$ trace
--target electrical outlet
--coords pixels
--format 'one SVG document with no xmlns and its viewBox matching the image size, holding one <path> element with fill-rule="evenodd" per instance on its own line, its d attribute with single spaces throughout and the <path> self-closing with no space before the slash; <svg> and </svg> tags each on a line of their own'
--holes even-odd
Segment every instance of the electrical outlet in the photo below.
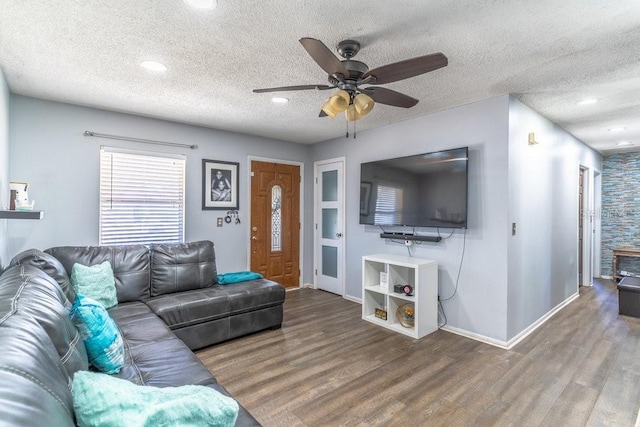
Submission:
<svg viewBox="0 0 640 427">
<path fill-rule="evenodd" d="M 217 227 L 222 227 L 223 225 L 223 219 L 222 217 L 218 217 L 217 220 Z"/>
</svg>

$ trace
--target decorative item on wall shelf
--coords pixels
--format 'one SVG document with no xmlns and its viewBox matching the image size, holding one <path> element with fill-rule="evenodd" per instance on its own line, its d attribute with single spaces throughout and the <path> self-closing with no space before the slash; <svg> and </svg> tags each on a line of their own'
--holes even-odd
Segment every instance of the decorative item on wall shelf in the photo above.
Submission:
<svg viewBox="0 0 640 427">
<path fill-rule="evenodd" d="M 203 179 L 202 210 L 238 210 L 239 206 L 239 196 L 238 192 L 239 186 L 239 163 L 213 160 L 203 159 L 202 163 L 203 167 L 202 175 Z"/>
<path fill-rule="evenodd" d="M 375 317 L 379 318 L 383 320 L 387 320 L 387 311 L 377 308 L 375 310 Z"/>
<path fill-rule="evenodd" d="M 401 325 L 407 328 L 413 328 L 415 324 L 414 309 L 414 305 L 411 303 L 407 303 L 398 307 L 396 314 L 398 320 Z"/>
</svg>

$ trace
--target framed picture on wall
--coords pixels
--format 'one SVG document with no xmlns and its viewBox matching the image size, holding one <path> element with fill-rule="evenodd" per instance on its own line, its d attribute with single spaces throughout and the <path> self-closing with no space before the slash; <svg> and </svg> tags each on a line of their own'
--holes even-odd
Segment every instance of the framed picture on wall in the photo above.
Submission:
<svg viewBox="0 0 640 427">
<path fill-rule="evenodd" d="M 202 174 L 203 179 L 202 210 L 238 210 L 239 206 L 239 196 L 238 192 L 239 186 L 239 163 L 203 159 L 202 164 L 203 169 Z"/>
</svg>

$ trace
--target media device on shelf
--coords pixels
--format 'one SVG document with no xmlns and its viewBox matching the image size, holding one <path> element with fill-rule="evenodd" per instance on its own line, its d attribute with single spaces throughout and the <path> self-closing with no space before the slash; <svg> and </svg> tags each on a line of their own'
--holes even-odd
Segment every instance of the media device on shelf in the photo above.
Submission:
<svg viewBox="0 0 640 427">
<path fill-rule="evenodd" d="M 376 161 L 361 164 L 360 207 L 360 225 L 460 228 L 467 228 L 468 158 L 468 147 Z"/>
</svg>

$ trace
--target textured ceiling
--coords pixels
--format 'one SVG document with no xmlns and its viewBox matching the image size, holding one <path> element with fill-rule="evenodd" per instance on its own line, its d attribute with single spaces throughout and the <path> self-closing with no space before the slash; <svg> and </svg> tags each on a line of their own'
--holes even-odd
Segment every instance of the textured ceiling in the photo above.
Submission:
<svg viewBox="0 0 640 427">
<path fill-rule="evenodd" d="M 0 65 L 13 93 L 308 144 L 344 135 L 345 118 L 317 118 L 320 107 L 330 92 L 313 90 L 281 93 L 291 101 L 283 106 L 271 103 L 272 94 L 254 94 L 251 89 L 277 86 L 327 83 L 326 75 L 297 41 L 302 37 L 320 38 L 331 50 L 340 40 L 353 38 L 363 46 L 356 58 L 373 67 L 440 51 L 449 57 L 448 67 L 404 81 L 387 84 L 387 88 L 406 93 L 420 100 L 414 108 L 404 109 L 379 104 L 369 115 L 358 122 L 358 131 L 373 128 L 498 95 L 510 93 L 602 153 L 622 149 L 615 144 L 624 139 L 635 144 L 631 149 L 640 148 L 640 4 L 639 0 L 439 1 L 396 0 L 392 1 L 317 0 L 281 1 L 219 0 L 217 9 L 207 11 L 195 10 L 181 0 L 114 0 L 107 2 L 79 0 L 2 0 L 0 11 Z M 147 58 L 166 64 L 167 72 L 153 75 L 138 65 Z M 588 96 L 600 99 L 598 103 L 581 107 L 575 103 Z M 609 132 L 609 127 L 625 127 L 622 132 Z"/>
</svg>

